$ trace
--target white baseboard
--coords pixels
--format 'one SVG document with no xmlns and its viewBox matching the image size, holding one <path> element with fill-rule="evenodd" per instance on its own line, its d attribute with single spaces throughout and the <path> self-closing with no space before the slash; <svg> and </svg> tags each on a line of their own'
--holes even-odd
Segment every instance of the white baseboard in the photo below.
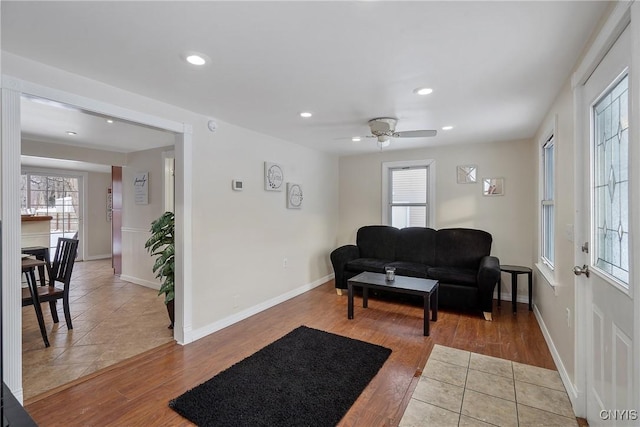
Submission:
<svg viewBox="0 0 640 427">
<path fill-rule="evenodd" d="M 249 308 L 208 325 L 194 330 L 185 331 L 185 343 L 190 343 L 234 324 L 283 302 L 302 294 L 323 284 L 334 278 L 334 273 L 325 276 L 310 283 L 299 287 Z"/>
<path fill-rule="evenodd" d="M 534 313 L 544 338 L 548 346 L 563 383 L 577 416 L 580 416 L 579 393 L 576 387 L 571 381 L 567 371 L 565 367 L 543 319 L 541 314 L 537 307 L 534 304 Z"/>
<path fill-rule="evenodd" d="M 129 282 L 146 287 L 157 290 L 161 289 L 160 288 L 160 284 L 150 281 L 147 280 L 134 277 L 125 275 L 120 275 L 120 279 Z"/>
<path fill-rule="evenodd" d="M 107 259 L 111 258 L 111 254 L 105 254 L 101 255 L 96 255 L 88 256 L 84 257 L 83 261 L 89 261 L 96 260 Z"/>
</svg>

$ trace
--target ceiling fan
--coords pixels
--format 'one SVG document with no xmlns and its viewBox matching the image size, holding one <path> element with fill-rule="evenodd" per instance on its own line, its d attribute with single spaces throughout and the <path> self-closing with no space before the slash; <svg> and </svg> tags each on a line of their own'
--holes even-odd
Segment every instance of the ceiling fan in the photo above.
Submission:
<svg viewBox="0 0 640 427">
<path fill-rule="evenodd" d="M 383 117 L 369 120 L 368 123 L 372 135 L 365 136 L 364 138 L 376 138 L 379 147 L 382 148 L 389 146 L 392 138 L 403 138 L 426 137 L 432 137 L 437 135 L 437 130 L 413 130 L 396 132 L 395 129 L 397 122 L 396 118 Z M 356 141 L 363 137 L 354 137 L 353 140 Z"/>
</svg>

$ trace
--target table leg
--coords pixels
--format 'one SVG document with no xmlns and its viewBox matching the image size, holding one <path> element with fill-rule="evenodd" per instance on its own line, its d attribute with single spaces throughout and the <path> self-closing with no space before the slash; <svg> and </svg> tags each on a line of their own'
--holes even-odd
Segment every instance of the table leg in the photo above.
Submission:
<svg viewBox="0 0 640 427">
<path fill-rule="evenodd" d="M 42 337 L 46 347 L 50 346 L 48 339 L 42 311 L 39 298 L 36 280 L 34 272 L 34 269 L 30 269 L 27 273 L 27 281 L 30 288 L 34 307 Z"/>
<path fill-rule="evenodd" d="M 500 277 L 498 283 L 498 299 L 497 304 L 499 308 L 501 305 L 501 291 L 502 277 L 502 273 L 500 273 Z"/>
<path fill-rule="evenodd" d="M 533 311 L 532 308 L 532 272 L 529 272 L 528 275 L 528 287 L 529 307 L 529 311 Z"/>
<path fill-rule="evenodd" d="M 438 293 L 439 286 L 436 286 L 433 292 L 432 291 L 431 302 L 432 317 L 431 320 L 433 321 L 437 321 L 438 309 Z"/>
<path fill-rule="evenodd" d="M 424 313 L 423 317 L 424 327 L 423 325 L 424 333 L 423 331 L 424 336 L 429 336 L 429 308 L 431 303 L 430 300 L 430 293 L 426 293 L 423 297 L 424 303 Z"/>
<path fill-rule="evenodd" d="M 353 319 L 353 287 L 351 283 L 348 283 L 348 319 Z"/>
<path fill-rule="evenodd" d="M 363 286 L 363 308 L 368 308 L 368 286 Z"/>
<path fill-rule="evenodd" d="M 515 273 L 511 273 L 512 285 L 512 303 L 513 313 L 515 314 L 517 310 L 516 302 L 517 292 L 517 276 L 519 276 Z"/>
</svg>

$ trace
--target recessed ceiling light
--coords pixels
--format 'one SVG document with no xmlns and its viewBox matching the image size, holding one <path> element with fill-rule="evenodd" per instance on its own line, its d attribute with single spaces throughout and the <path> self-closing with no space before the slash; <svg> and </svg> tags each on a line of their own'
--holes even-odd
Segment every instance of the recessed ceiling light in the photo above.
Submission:
<svg viewBox="0 0 640 427">
<path fill-rule="evenodd" d="M 361 137 L 353 137 L 352 140 L 353 142 L 357 142 L 361 141 Z"/>
<path fill-rule="evenodd" d="M 453 129 L 453 126 L 445 126 L 441 128 L 443 129 L 441 130 L 445 130 L 445 131 Z"/>
<path fill-rule="evenodd" d="M 114 122 L 115 121 L 111 119 L 107 119 L 106 122 L 110 124 L 113 124 Z"/>
<path fill-rule="evenodd" d="M 73 131 L 66 131 L 67 134 L 71 136 L 77 135 L 77 133 Z"/>
<path fill-rule="evenodd" d="M 432 93 L 434 91 L 430 88 L 418 88 L 413 90 L 413 92 L 419 95 L 427 95 Z"/>
<path fill-rule="evenodd" d="M 312 117 L 312 113 L 310 112 L 302 112 L 301 111 L 300 116 L 304 118 L 308 118 Z"/>
<path fill-rule="evenodd" d="M 206 60 L 202 55 L 193 53 L 185 57 L 186 61 L 193 65 L 201 66 L 206 64 Z"/>
</svg>

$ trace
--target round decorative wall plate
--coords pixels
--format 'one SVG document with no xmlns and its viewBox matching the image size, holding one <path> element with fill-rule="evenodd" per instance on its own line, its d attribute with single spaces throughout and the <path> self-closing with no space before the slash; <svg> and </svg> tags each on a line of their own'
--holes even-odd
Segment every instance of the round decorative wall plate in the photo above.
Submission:
<svg viewBox="0 0 640 427">
<path fill-rule="evenodd" d="M 303 192 L 301 187 L 299 184 L 287 183 L 287 207 L 291 209 L 300 209 L 302 205 L 303 197 Z"/>
<path fill-rule="evenodd" d="M 275 163 L 265 162 L 265 190 L 270 191 L 281 191 L 284 181 L 284 175 L 283 170 L 281 166 Z"/>
</svg>

